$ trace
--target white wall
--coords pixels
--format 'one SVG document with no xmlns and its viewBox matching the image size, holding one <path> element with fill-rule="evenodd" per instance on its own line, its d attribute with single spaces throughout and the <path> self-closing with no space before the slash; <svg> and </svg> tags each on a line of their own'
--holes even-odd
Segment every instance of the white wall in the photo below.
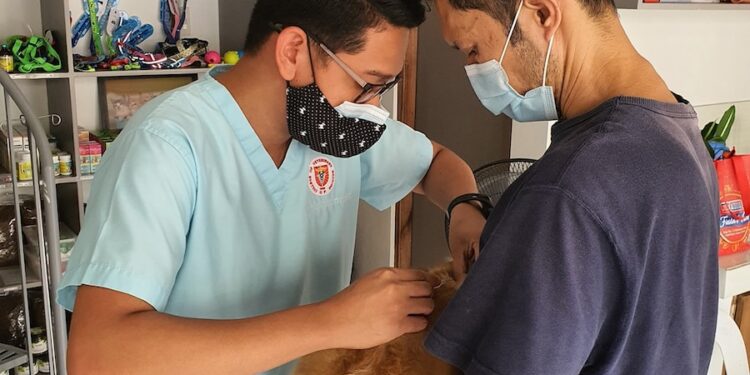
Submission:
<svg viewBox="0 0 750 375">
<path fill-rule="evenodd" d="M 195 37 L 209 41 L 209 48 L 213 50 L 220 50 L 219 37 L 219 19 L 218 0 L 197 0 L 188 2 L 188 15 L 181 37 Z M 154 28 L 154 35 L 143 43 L 141 47 L 148 51 L 153 50 L 157 43 L 165 40 L 159 16 L 159 1 L 153 0 L 121 0 L 117 9 L 125 11 L 132 16 L 138 16 L 142 22 L 151 24 Z M 90 32 L 79 42 L 73 53 L 89 55 Z M 70 0 L 73 25 L 83 13 L 81 0 Z M 12 0 L 19 2 L 20 0 Z"/>
<path fill-rule="evenodd" d="M 555 122 L 541 122 L 523 123 L 512 121 L 512 136 L 511 143 L 510 158 L 517 159 L 531 159 L 538 160 L 545 153 L 551 142 L 551 128 Z"/>
<path fill-rule="evenodd" d="M 655 10 L 620 10 L 622 24 L 638 51 L 652 63 L 673 91 L 682 94 L 696 106 L 721 103 L 730 103 L 750 100 L 750 11 L 742 10 L 719 10 L 715 11 L 697 10 L 665 11 Z"/>
<path fill-rule="evenodd" d="M 77 116 L 77 124 L 80 128 L 92 131 L 103 128 L 101 120 L 102 115 L 100 109 L 98 93 L 98 81 L 96 77 L 77 77 L 71 81 L 76 96 L 75 109 Z"/>
<path fill-rule="evenodd" d="M 701 126 L 721 116 L 730 105 L 737 104 L 738 115 L 728 143 L 737 146 L 738 152 L 750 153 L 750 10 L 718 10 L 714 11 L 698 10 L 667 11 L 651 10 L 620 10 L 622 23 L 631 40 L 640 53 L 650 61 L 672 90 L 682 95 L 694 105 L 699 116 Z"/>
<path fill-rule="evenodd" d="M 637 50 L 648 59 L 673 91 L 682 95 L 694 105 L 702 126 L 718 117 L 732 104 L 738 104 L 738 116 L 728 144 L 737 146 L 738 152 L 750 153 L 750 10 L 620 10 L 619 14 L 624 28 Z M 511 157 L 539 158 L 549 145 L 549 128 L 553 123 L 524 124 L 514 123 Z"/>
<path fill-rule="evenodd" d="M 41 34 L 41 13 L 39 0 L 3 0 L 2 5 L 2 10 L 0 13 L 0 40 L 4 40 L 9 37 L 16 34 L 29 35 L 27 24 L 31 27 L 35 34 Z"/>
</svg>

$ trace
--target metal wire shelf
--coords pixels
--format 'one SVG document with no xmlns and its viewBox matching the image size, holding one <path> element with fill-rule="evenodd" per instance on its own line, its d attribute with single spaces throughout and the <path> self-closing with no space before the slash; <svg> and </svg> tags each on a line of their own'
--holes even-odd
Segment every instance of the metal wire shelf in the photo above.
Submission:
<svg viewBox="0 0 750 375">
<path fill-rule="evenodd" d="M 20 229 L 16 230 L 19 263 L 20 283 L 15 282 L 9 287 L 22 291 L 26 346 L 27 350 L 23 350 L 0 344 L 0 371 L 8 370 L 25 363 L 33 364 L 30 312 L 29 289 L 33 287 L 41 287 L 42 293 L 51 375 L 66 375 L 65 353 L 67 345 L 67 328 L 65 312 L 62 307 L 53 302 L 56 298 L 56 289 L 62 276 L 57 205 L 57 187 L 52 160 L 52 154 L 45 129 L 42 125 L 39 116 L 32 111 L 30 104 L 10 75 L 0 71 L 0 87 L 3 91 L 6 118 L 7 134 L 13 134 L 13 123 L 10 110 L 13 103 L 20 110 L 27 126 L 32 169 L 32 178 L 30 187 L 33 191 L 34 203 L 40 222 L 36 231 L 38 242 L 39 280 L 34 280 L 27 268 L 24 249 L 23 233 Z M 8 187 L 13 193 L 16 223 L 21 224 L 20 193 L 23 184 L 18 182 L 18 174 L 15 168 L 10 168 L 12 177 Z M 15 150 L 12 142 L 6 142 L 6 151 L 10 166 L 15 166 Z"/>
<path fill-rule="evenodd" d="M 24 364 L 28 362 L 27 351 L 7 345 L 0 344 L 0 372 L 10 370 L 16 367 Z"/>
</svg>

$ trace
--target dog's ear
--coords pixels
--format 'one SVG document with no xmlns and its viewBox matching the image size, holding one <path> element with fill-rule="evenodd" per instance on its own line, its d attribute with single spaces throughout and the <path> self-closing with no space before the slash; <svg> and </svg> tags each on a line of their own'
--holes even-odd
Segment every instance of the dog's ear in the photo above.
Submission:
<svg viewBox="0 0 750 375">
<path fill-rule="evenodd" d="M 435 276 L 444 283 L 448 281 L 455 281 L 456 279 L 453 270 L 451 261 L 449 262 L 433 268 L 428 271 L 431 274 Z"/>
</svg>

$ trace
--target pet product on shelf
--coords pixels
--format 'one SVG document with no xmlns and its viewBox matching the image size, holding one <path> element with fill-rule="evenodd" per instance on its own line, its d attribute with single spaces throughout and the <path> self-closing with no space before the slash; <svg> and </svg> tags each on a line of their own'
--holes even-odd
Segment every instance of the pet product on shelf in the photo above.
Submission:
<svg viewBox="0 0 750 375">
<path fill-rule="evenodd" d="M 154 34 L 154 26 L 142 22 L 139 17 L 130 15 L 124 11 L 115 9 L 120 0 L 81 0 L 84 12 L 72 28 L 72 43 L 74 48 L 85 35 L 91 33 L 92 41 L 90 49 L 91 56 L 74 55 L 75 71 L 90 72 L 98 69 L 105 70 L 170 69 L 190 67 L 205 67 L 204 56 L 207 52 L 207 42 L 196 38 L 180 38 L 180 32 L 184 25 L 187 12 L 187 1 L 183 0 L 181 4 L 176 0 L 160 0 L 160 19 L 166 38 L 164 42 L 159 43 L 155 51 L 148 52 L 139 46 Z M 106 4 L 103 9 L 99 6 L 100 2 Z"/>
<path fill-rule="evenodd" d="M 90 134 L 91 140 L 96 142 L 100 144 L 102 148 L 102 156 L 106 151 L 112 144 L 120 133 L 122 131 L 119 129 L 105 129 Z"/>
<path fill-rule="evenodd" d="M 181 7 L 178 0 L 160 0 L 160 13 L 163 30 L 166 35 L 166 42 L 174 44 L 180 39 L 180 32 L 184 25 L 187 15 L 187 0 L 183 0 Z"/>
<path fill-rule="evenodd" d="M 72 170 L 73 168 L 71 155 L 65 152 L 58 154 L 60 162 L 60 176 L 72 176 Z"/>
<path fill-rule="evenodd" d="M 31 181 L 33 177 L 32 170 L 31 153 L 27 150 L 21 150 L 16 152 L 17 168 L 17 176 L 19 181 Z"/>
<path fill-rule="evenodd" d="M 54 176 L 58 177 L 59 175 L 60 177 L 60 160 L 59 155 L 53 155 L 52 160 L 53 158 L 53 162 Z"/>
<path fill-rule="evenodd" d="M 31 329 L 32 341 L 32 345 L 31 350 L 32 354 L 37 355 L 47 352 L 48 348 L 47 343 L 47 339 L 46 334 L 44 329 L 40 327 L 35 327 Z"/>
<path fill-rule="evenodd" d="M 54 41 L 51 38 L 51 33 L 47 32 L 48 39 L 42 36 L 33 35 L 29 37 L 21 36 L 15 36 L 11 37 L 7 40 L 7 44 L 10 48 L 16 61 L 16 70 L 21 73 L 30 73 L 38 71 L 51 72 L 56 72 L 62 69 L 61 58 L 53 46 Z"/>
<path fill-rule="evenodd" d="M 25 323 L 25 318 L 22 292 L 18 291 L 12 292 L 4 296 L 0 296 L 0 343 L 12 346 L 18 348 L 26 348 Z"/>
<path fill-rule="evenodd" d="M 17 236 L 16 232 L 17 228 L 17 224 L 15 214 L 15 208 L 12 200 L 12 196 L 6 194 L 0 196 L 0 268 L 4 267 L 15 266 L 19 264 L 18 254 Z M 0 340 L 2 338 L 0 333 Z M 0 342 L 7 343 L 5 341 Z M 7 283 L 4 279 L 3 281 Z"/>
<path fill-rule="evenodd" d="M 23 226 L 23 234 L 29 244 L 25 250 L 27 260 L 30 265 L 30 269 L 34 275 L 39 275 L 39 250 L 38 230 L 36 225 Z M 64 272 L 73 250 L 77 236 L 65 223 L 59 222 L 59 247 L 62 272 Z"/>
<path fill-rule="evenodd" d="M 45 374 L 50 372 L 50 365 L 49 361 L 48 356 L 44 355 L 36 359 L 35 363 L 41 373 L 45 373 Z"/>
<path fill-rule="evenodd" d="M 102 147 L 100 143 L 93 141 L 85 141 L 80 143 L 80 153 L 81 161 L 80 159 L 81 175 L 94 175 L 100 163 L 102 155 Z"/>
<path fill-rule="evenodd" d="M 216 65 L 221 63 L 221 58 L 220 54 L 216 51 L 209 51 L 205 54 L 204 58 L 205 62 L 210 65 Z"/>
<path fill-rule="evenodd" d="M 230 65 L 235 65 L 238 63 L 240 59 L 240 55 L 238 51 L 229 51 L 224 54 L 224 63 Z"/>
<path fill-rule="evenodd" d="M 28 364 L 24 364 L 16 367 L 15 370 L 15 375 L 36 375 L 39 373 L 39 369 L 36 363 L 32 364 L 31 372 Z"/>
<path fill-rule="evenodd" d="M 12 53 L 7 44 L 3 44 L 0 50 L 0 70 L 10 73 L 14 71 L 14 58 Z"/>
</svg>

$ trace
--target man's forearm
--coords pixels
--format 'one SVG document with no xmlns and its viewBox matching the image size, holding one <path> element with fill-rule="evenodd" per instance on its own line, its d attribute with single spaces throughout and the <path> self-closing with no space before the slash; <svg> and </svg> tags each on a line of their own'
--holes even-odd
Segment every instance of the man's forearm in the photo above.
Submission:
<svg viewBox="0 0 750 375">
<path fill-rule="evenodd" d="M 442 146 L 435 144 L 436 149 L 432 164 L 428 172 L 420 184 L 414 192 L 425 195 L 432 203 L 444 210 L 446 210 L 451 201 L 459 195 L 477 192 L 477 185 L 472 171 L 466 163 L 452 151 Z"/>
<path fill-rule="evenodd" d="M 122 317 L 116 322 L 100 322 L 98 334 L 79 341 L 77 345 L 71 345 L 69 356 L 70 373 L 74 375 L 99 374 L 251 374 L 268 370 L 307 354 L 329 348 L 332 341 L 329 322 L 324 321 L 325 314 L 320 311 L 320 305 L 311 305 L 251 319 L 215 321 L 179 318 L 153 311 L 139 312 Z"/>
</svg>

